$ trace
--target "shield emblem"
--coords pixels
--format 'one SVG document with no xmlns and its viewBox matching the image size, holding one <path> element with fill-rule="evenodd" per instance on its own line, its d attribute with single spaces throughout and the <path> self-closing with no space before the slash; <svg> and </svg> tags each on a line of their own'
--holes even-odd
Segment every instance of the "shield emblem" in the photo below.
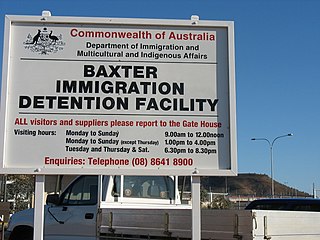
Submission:
<svg viewBox="0 0 320 240">
<path fill-rule="evenodd" d="M 40 39 L 45 42 L 49 41 L 49 34 L 47 33 L 43 33 L 40 35 Z"/>
</svg>

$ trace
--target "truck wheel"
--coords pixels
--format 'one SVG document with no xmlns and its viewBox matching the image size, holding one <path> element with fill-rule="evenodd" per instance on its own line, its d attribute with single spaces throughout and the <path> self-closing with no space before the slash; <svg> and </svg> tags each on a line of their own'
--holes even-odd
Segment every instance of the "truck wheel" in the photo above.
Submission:
<svg viewBox="0 0 320 240">
<path fill-rule="evenodd" d="M 28 226 L 19 226 L 15 228 L 14 229 L 10 235 L 10 236 L 9 240 L 33 240 L 33 228 L 32 228 Z"/>
</svg>

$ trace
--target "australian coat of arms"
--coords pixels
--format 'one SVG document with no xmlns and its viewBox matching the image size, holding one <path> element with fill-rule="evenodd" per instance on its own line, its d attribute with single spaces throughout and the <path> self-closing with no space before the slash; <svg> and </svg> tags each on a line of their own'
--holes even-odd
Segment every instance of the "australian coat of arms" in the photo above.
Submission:
<svg viewBox="0 0 320 240">
<path fill-rule="evenodd" d="M 63 49 L 66 43 L 62 41 L 62 34 L 56 35 L 52 30 L 48 30 L 45 26 L 45 28 L 36 30 L 38 32 L 33 34 L 29 33 L 26 40 L 23 43 L 26 49 L 29 49 L 30 51 L 38 53 L 43 55 L 47 55 L 53 53 L 55 53 Z"/>
</svg>

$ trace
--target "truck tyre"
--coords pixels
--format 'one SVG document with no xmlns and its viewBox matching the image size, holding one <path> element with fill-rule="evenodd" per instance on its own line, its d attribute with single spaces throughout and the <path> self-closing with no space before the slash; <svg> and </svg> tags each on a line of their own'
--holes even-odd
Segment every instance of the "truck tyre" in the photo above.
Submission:
<svg viewBox="0 0 320 240">
<path fill-rule="evenodd" d="M 33 228 L 28 226 L 19 226 L 15 228 L 14 229 L 10 235 L 10 236 L 9 240 L 33 240 Z"/>
</svg>

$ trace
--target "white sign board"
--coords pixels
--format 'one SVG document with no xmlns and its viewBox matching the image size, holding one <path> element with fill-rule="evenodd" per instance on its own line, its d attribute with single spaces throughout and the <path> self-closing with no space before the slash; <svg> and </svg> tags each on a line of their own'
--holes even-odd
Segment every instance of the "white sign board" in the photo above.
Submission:
<svg viewBox="0 0 320 240">
<path fill-rule="evenodd" d="M 1 120 L 1 165 L 1 173 L 51 174 L 127 174 L 148 175 L 152 174 L 165 175 L 235 175 L 237 171 L 236 166 L 236 136 L 234 60 L 234 31 L 232 22 L 189 20 L 116 19 L 102 18 L 74 18 L 62 17 L 6 16 L 2 87 Z"/>
</svg>

